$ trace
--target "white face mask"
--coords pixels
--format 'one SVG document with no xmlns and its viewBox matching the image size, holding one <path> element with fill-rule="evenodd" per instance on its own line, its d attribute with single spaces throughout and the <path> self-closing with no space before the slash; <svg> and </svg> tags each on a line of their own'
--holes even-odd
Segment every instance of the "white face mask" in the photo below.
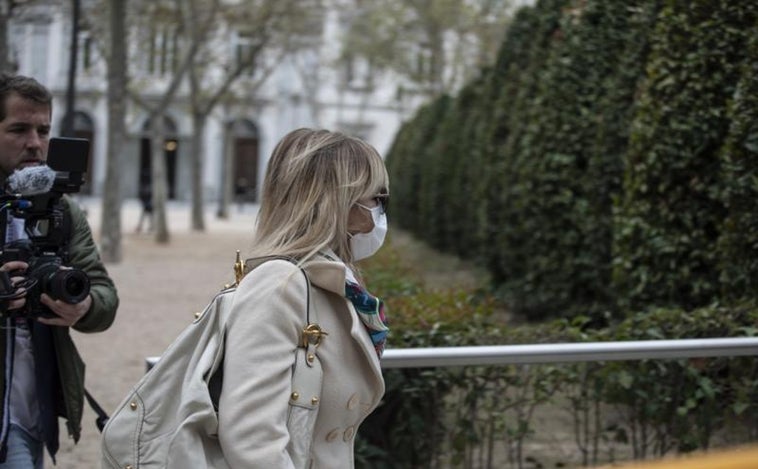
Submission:
<svg viewBox="0 0 758 469">
<path fill-rule="evenodd" d="M 361 207 L 370 211 L 374 225 L 373 229 L 368 233 L 358 233 L 351 236 L 350 241 L 350 246 L 354 261 L 356 261 L 370 257 L 378 251 L 383 244 L 388 227 L 386 214 L 382 213 L 382 209 L 381 205 L 371 208 L 358 204 Z"/>
</svg>

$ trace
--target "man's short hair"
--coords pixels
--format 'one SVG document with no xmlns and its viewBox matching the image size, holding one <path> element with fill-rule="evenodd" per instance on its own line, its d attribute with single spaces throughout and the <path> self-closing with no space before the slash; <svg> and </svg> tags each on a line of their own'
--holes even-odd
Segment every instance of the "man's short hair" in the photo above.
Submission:
<svg viewBox="0 0 758 469">
<path fill-rule="evenodd" d="M 33 78 L 21 75 L 15 75 L 4 73 L 0 73 L 0 121 L 4 120 L 6 116 L 6 101 L 11 94 L 15 93 L 26 99 L 52 107 L 52 95 L 48 89 Z"/>
</svg>

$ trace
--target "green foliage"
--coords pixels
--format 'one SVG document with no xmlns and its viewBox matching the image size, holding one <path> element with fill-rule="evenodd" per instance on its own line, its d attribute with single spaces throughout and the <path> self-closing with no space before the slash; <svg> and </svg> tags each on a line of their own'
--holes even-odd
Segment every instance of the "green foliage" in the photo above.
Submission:
<svg viewBox="0 0 758 469">
<path fill-rule="evenodd" d="M 540 68 L 540 75 L 524 129 L 510 138 L 503 147 L 506 176 L 509 182 L 502 188 L 500 235 L 497 240 L 503 277 L 499 290 L 511 307 L 533 319 L 557 315 L 572 316 L 578 312 L 601 314 L 615 303 L 609 290 L 612 230 L 611 221 L 612 198 L 619 192 L 624 144 L 611 148 L 598 141 L 598 131 L 607 119 L 616 120 L 615 132 L 624 127 L 617 123 L 628 115 L 636 82 L 629 78 L 629 66 L 638 75 L 641 71 L 640 62 L 627 63 L 645 53 L 640 48 L 650 27 L 654 2 L 620 0 L 588 3 L 583 7 L 565 8 L 556 25 L 546 59 Z M 602 137 L 617 143 L 623 138 L 609 128 Z"/>
<path fill-rule="evenodd" d="M 758 367 L 753 357 L 708 359 L 605 362 L 564 364 L 385 370 L 386 394 L 382 404 L 361 428 L 357 449 L 358 467 L 376 468 L 459 467 L 499 467 L 494 456 L 505 454 L 516 464 L 545 455 L 527 452 L 526 443 L 537 435 L 536 411 L 546 406 L 564 408 L 572 418 L 579 457 L 584 465 L 610 462 L 602 457 L 610 447 L 639 459 L 708 448 L 728 429 L 728 443 L 737 444 L 754 439 L 758 429 Z M 507 325 L 498 319 L 499 304 L 492 298 L 468 290 L 428 288 L 400 251 L 388 246 L 364 264 L 364 274 L 373 292 L 386 299 L 391 328 L 390 347 L 433 347 L 469 345 L 647 340 L 758 335 L 758 301 L 735 302 L 727 306 L 714 304 L 685 313 L 680 308 L 658 309 L 633 314 L 615 326 L 598 330 L 588 315 L 541 324 Z"/>
<path fill-rule="evenodd" d="M 660 15 L 657 28 L 651 39 L 652 49 L 646 68 L 646 79 L 639 101 L 627 155 L 623 194 L 615 224 L 616 251 L 614 282 L 626 305 L 636 309 L 656 305 L 680 306 L 689 309 L 707 304 L 720 292 L 719 275 L 720 251 L 715 248 L 728 210 L 717 195 L 720 188 L 730 186 L 733 182 L 726 178 L 719 152 L 730 131 L 729 101 L 734 97 L 746 57 L 747 42 L 758 16 L 758 6 L 755 2 L 687 1 L 668 1 Z"/>
<path fill-rule="evenodd" d="M 490 271 L 494 289 L 513 312 L 532 319 L 588 314 L 599 324 L 623 311 L 665 306 L 693 309 L 717 299 L 754 298 L 758 271 L 758 181 L 756 109 L 758 56 L 755 34 L 758 6 L 755 2 L 660 0 L 543 0 L 519 10 L 508 29 L 496 62 L 453 97 L 444 97 L 421 109 L 415 118 L 404 125 L 388 157 L 396 205 L 392 220 L 438 249 L 477 260 Z"/>
<path fill-rule="evenodd" d="M 425 198 L 427 205 L 420 210 L 424 229 L 415 234 L 424 238 L 431 246 L 444 251 L 464 253 L 470 250 L 468 246 L 474 241 L 466 228 L 467 224 L 461 222 L 461 218 L 468 217 L 476 201 L 471 198 L 472 186 L 475 182 L 467 170 L 472 164 L 471 142 L 476 140 L 476 117 L 486 74 L 464 88 L 450 105 L 450 109 L 442 117 L 435 139 L 430 143 L 431 153 L 422 180 L 421 195 L 431 193 L 435 197 Z"/>
<path fill-rule="evenodd" d="M 357 1 L 341 12 L 341 19 L 347 22 L 348 28 L 341 41 L 342 61 L 351 64 L 355 58 L 361 58 L 372 67 L 374 72 L 389 70 L 406 78 L 417 92 L 427 93 L 432 97 L 449 90 L 476 75 L 477 68 L 491 60 L 499 44 L 510 13 L 509 2 L 505 0 L 436 0 L 432 1 L 384 0 L 374 0 L 370 2 Z"/>
<path fill-rule="evenodd" d="M 627 433 L 633 449 L 634 457 L 661 456 L 672 450 L 684 452 L 708 448 L 717 430 L 722 429 L 727 421 L 739 421 L 752 433 L 753 424 L 742 419 L 746 410 L 755 411 L 755 400 L 756 372 L 754 358 L 715 358 L 710 359 L 639 361 L 608 364 L 603 371 L 606 402 L 623 405 L 625 419 L 628 423 Z M 753 326 L 757 318 L 758 310 L 755 303 L 744 303 L 726 307 L 715 305 L 699 308 L 685 315 L 681 309 L 658 309 L 632 316 L 613 331 L 614 340 L 637 340 L 682 339 L 702 337 L 728 337 L 754 334 Z"/>
<path fill-rule="evenodd" d="M 538 101 L 540 81 L 553 44 L 560 40 L 559 28 L 563 9 L 569 2 L 565 0 L 543 0 L 532 9 L 522 9 L 520 17 L 522 24 L 506 40 L 501 49 L 500 66 L 508 73 L 499 80 L 502 86 L 497 97 L 493 117 L 497 121 L 490 125 L 490 134 L 485 137 L 490 143 L 489 147 L 491 164 L 487 169 L 491 174 L 488 179 L 486 215 L 482 220 L 487 237 L 487 248 L 488 264 L 496 284 L 501 285 L 514 278 L 524 278 L 524 259 L 529 255 L 506 242 L 520 243 L 513 237 L 502 233 L 511 227 L 524 227 L 523 237 L 530 237 L 524 222 L 525 211 L 514 210 L 514 192 L 519 189 L 530 191 L 531 187 L 519 184 L 521 175 L 518 170 L 521 163 L 518 159 L 520 149 L 530 144 L 524 136 L 538 117 L 534 104 Z M 512 47 L 508 40 L 521 50 L 506 52 Z M 514 305 L 513 309 L 518 311 L 518 306 Z"/>
<path fill-rule="evenodd" d="M 741 69 L 741 77 L 736 89 L 729 111 L 731 125 L 726 143 L 721 151 L 723 179 L 729 183 L 719 187 L 719 199 L 726 207 L 727 215 L 723 223 L 718 246 L 723 255 L 720 260 L 721 282 L 722 294 L 728 298 L 736 298 L 754 295 L 758 281 L 758 232 L 758 35 L 752 34 L 746 50 L 747 58 Z"/>
<path fill-rule="evenodd" d="M 391 182 L 392 199 L 391 206 L 393 223 L 414 233 L 420 233 L 429 227 L 422 222 L 429 219 L 436 194 L 431 186 L 431 181 L 426 171 L 429 163 L 434 161 L 435 156 L 430 149 L 430 144 L 435 137 L 441 116 L 445 115 L 451 99 L 444 95 L 418 110 L 413 120 L 402 126 L 386 158 L 386 162 Z M 424 183 L 428 187 L 428 193 L 419 190 Z"/>
<path fill-rule="evenodd" d="M 403 298 L 415 294 L 422 286 L 419 279 L 421 274 L 415 266 L 411 266 L 402 258 L 402 254 L 396 249 L 391 248 L 393 236 L 390 230 L 386 240 L 387 245 L 367 261 L 370 269 L 363 273 L 364 280 L 371 286 L 373 293 L 381 297 Z"/>
<path fill-rule="evenodd" d="M 426 347 L 475 344 L 489 341 L 495 344 L 498 340 L 492 316 L 494 309 L 492 299 L 480 296 L 477 292 L 448 289 L 429 289 L 424 286 L 419 273 L 406 263 L 400 252 L 387 246 L 365 263 L 363 274 L 373 293 L 387 300 L 391 347 Z M 361 467 L 437 467 L 439 454 L 437 450 L 443 443 L 445 435 L 445 400 L 452 390 L 456 372 L 442 369 L 399 369 L 384 371 L 386 389 L 383 405 L 372 414 L 361 428 L 362 448 L 377 455 Z M 389 458 L 382 457 L 383 452 L 392 453 Z M 494 334 L 489 340 L 487 334 Z"/>
<path fill-rule="evenodd" d="M 388 157 L 393 189 L 393 221 L 440 249 L 478 260 L 489 267 L 498 301 L 480 292 L 426 289 L 422 282 L 405 278 L 413 271 L 367 272 L 386 293 L 391 313 L 393 347 L 411 347 L 576 341 L 650 340 L 755 335 L 758 311 L 758 109 L 758 4 L 751 2 L 663 0 L 543 0 L 518 12 L 507 33 L 495 63 L 453 97 L 441 97 L 404 125 Z M 601 449 L 621 448 L 637 459 L 711 447 L 717 434 L 728 435 L 730 444 L 752 440 L 758 431 L 758 368 L 753 357 L 700 360 L 663 360 L 540 366 L 391 371 L 388 375 L 388 398 L 378 414 L 389 434 L 369 441 L 392 450 L 394 467 L 490 467 L 498 444 L 516 465 L 525 461 L 524 443 L 535 434 L 534 411 L 545 404 L 564 406 L 575 423 L 574 434 L 583 465 L 601 462 Z M 509 310 L 533 319 L 561 316 L 561 321 L 507 327 L 498 321 L 502 299 Z"/>
</svg>

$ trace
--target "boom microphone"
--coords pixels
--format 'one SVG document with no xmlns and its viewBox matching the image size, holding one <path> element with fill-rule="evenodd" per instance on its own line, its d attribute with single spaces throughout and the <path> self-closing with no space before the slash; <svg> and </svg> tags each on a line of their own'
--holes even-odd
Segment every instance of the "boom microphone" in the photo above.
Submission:
<svg viewBox="0 0 758 469">
<path fill-rule="evenodd" d="M 56 171 L 45 165 L 41 166 L 31 166 L 16 170 L 7 178 L 6 184 L 7 192 L 18 195 L 24 196 L 28 196 L 50 192 L 56 177 Z"/>
</svg>

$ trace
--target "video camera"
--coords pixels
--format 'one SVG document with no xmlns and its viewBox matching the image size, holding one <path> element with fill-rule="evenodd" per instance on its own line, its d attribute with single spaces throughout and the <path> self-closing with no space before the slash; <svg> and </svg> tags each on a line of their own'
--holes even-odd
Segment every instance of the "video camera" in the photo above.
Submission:
<svg viewBox="0 0 758 469">
<path fill-rule="evenodd" d="M 14 317 L 23 315 L 52 317 L 56 315 L 40 302 L 40 295 L 45 292 L 51 297 L 73 305 L 83 301 L 90 292 L 90 279 L 84 271 L 76 269 L 60 269 L 68 260 L 68 247 L 72 233 L 71 218 L 64 213 L 63 194 L 78 192 L 84 182 L 83 175 L 87 169 L 89 150 L 89 141 L 85 139 L 65 138 L 51 138 L 49 146 L 47 166 L 24 168 L 13 173 L 6 182 L 5 194 L 0 195 L 0 211 L 8 210 L 10 215 L 24 220 L 24 228 L 27 238 L 14 240 L 5 244 L 0 253 L 0 265 L 13 261 L 25 261 L 29 266 L 25 273 L 12 273 L 0 279 L 0 299 L 8 300 L 20 297 L 19 288 L 26 288 L 26 305 L 19 310 L 5 312 L 0 310 L 6 317 Z M 10 283 L 9 276 L 23 275 L 26 279 L 13 287 Z M 6 226 L 0 226 L 1 239 L 6 240 Z"/>
</svg>

